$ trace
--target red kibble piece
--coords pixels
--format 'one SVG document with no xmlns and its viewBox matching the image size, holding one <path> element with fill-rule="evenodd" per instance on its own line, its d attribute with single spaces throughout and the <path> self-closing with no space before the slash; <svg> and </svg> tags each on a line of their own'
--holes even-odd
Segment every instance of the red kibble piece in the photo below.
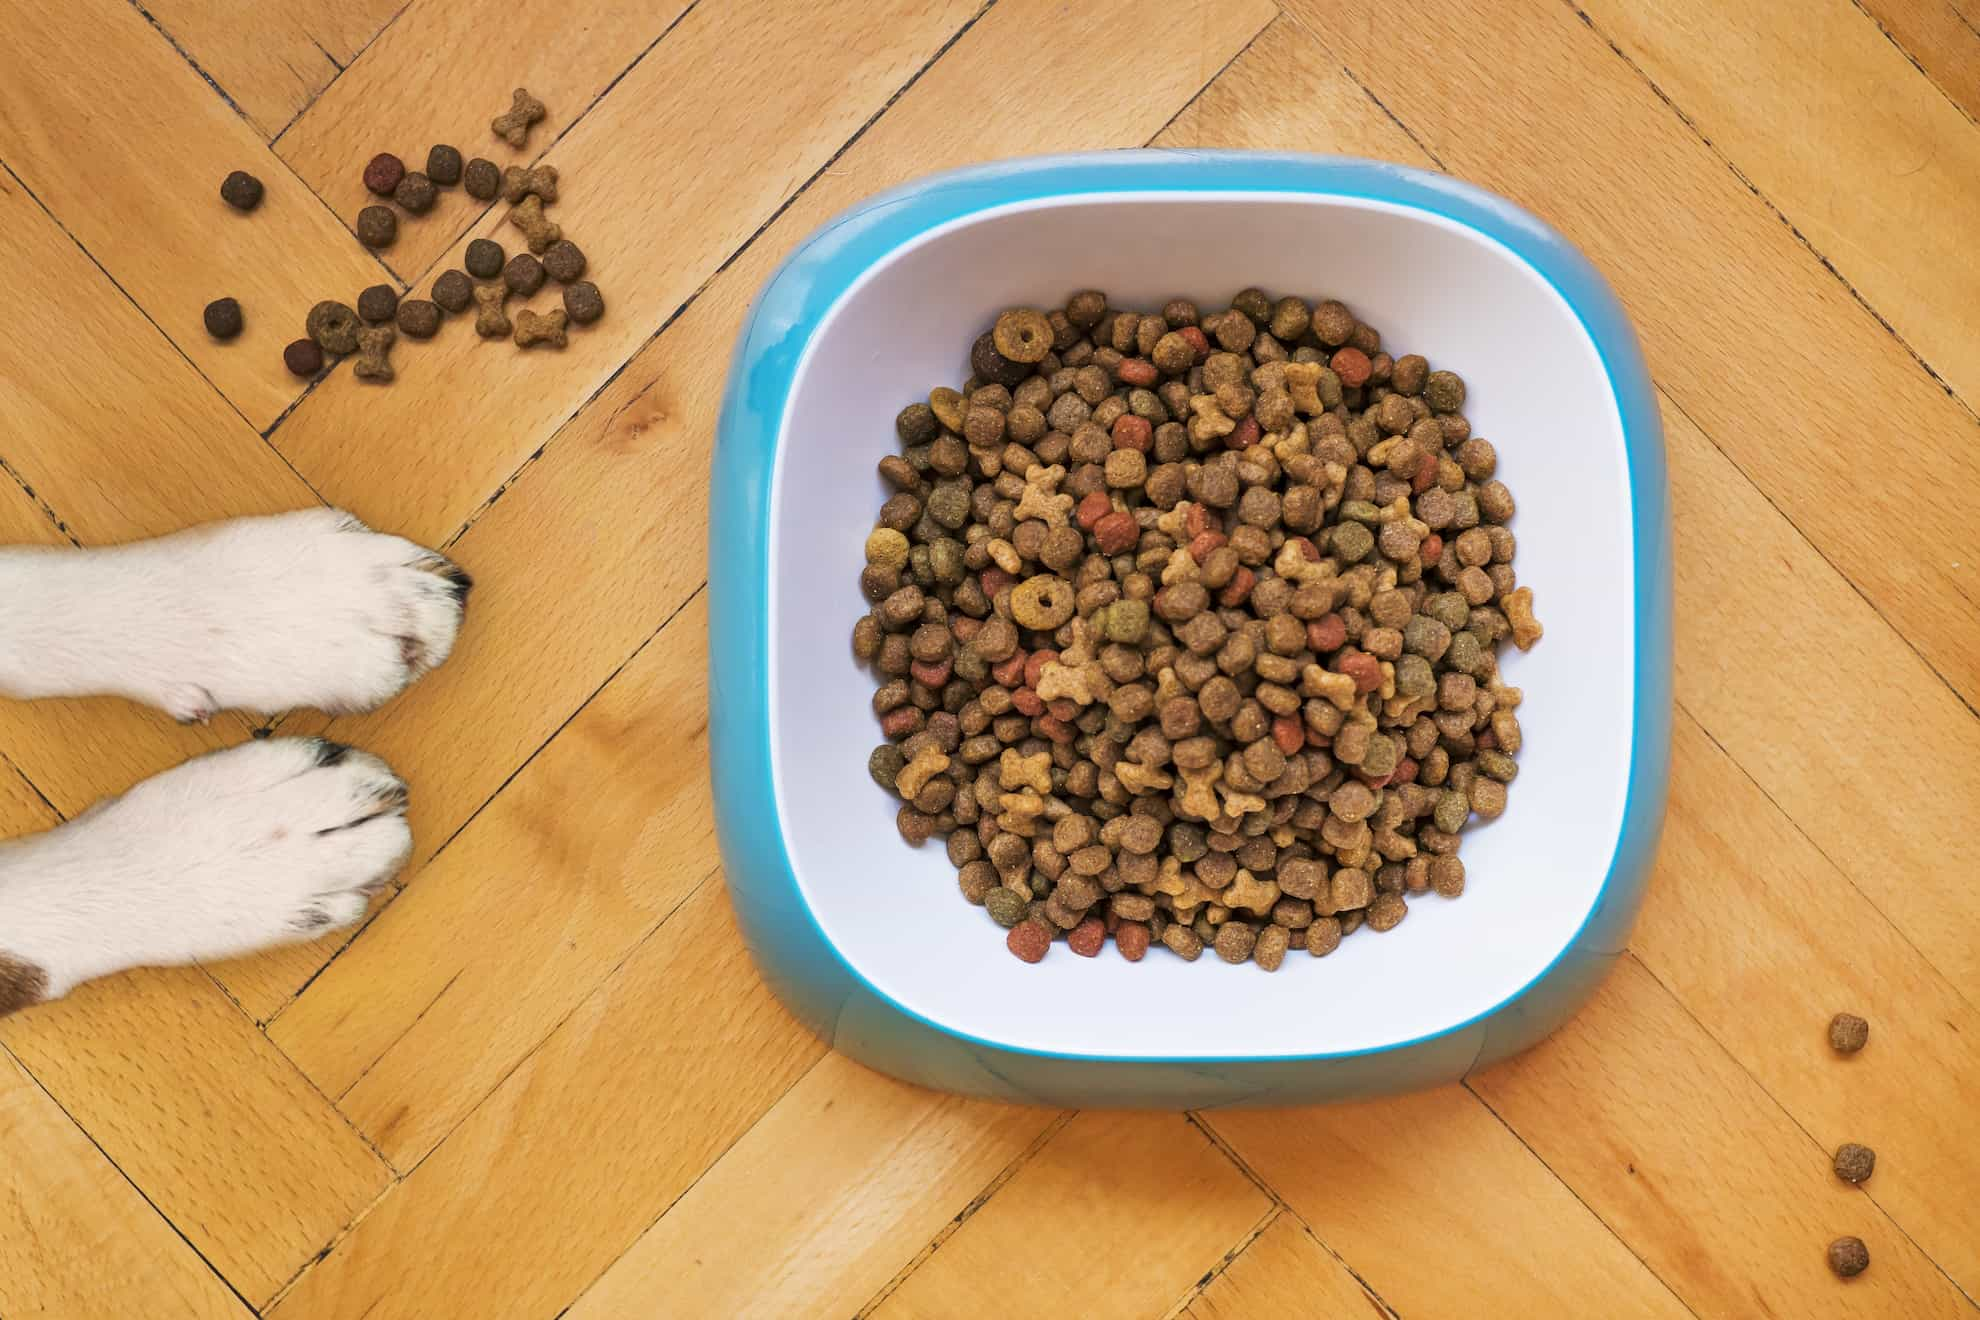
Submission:
<svg viewBox="0 0 1980 1320">
<path fill-rule="evenodd" d="M 1348 651 L 1335 662 L 1337 670 L 1354 678 L 1358 694 L 1372 692 L 1381 685 L 1380 662 L 1373 656 L 1361 651 Z"/>
<path fill-rule="evenodd" d="M 1249 567 L 1239 566 L 1230 580 L 1218 594 L 1218 601 L 1224 608 L 1235 608 L 1245 602 L 1256 583 L 1256 575 Z"/>
<path fill-rule="evenodd" d="M 1044 710 L 1044 704 L 1033 689 L 1027 687 L 1016 689 L 1012 694 L 1012 705 L 1019 713 L 1028 717 L 1040 716 Z"/>
<path fill-rule="evenodd" d="M 406 174 L 402 160 L 390 153 L 379 153 L 372 158 L 363 171 L 363 181 L 367 190 L 378 196 L 390 197 Z"/>
<path fill-rule="evenodd" d="M 990 669 L 991 676 L 998 685 L 1008 688 L 1014 688 L 1024 684 L 1027 658 L 1025 651 L 1017 650 L 1007 659 L 994 665 Z"/>
<path fill-rule="evenodd" d="M 1354 347 L 1343 347 L 1335 352 L 1329 365 L 1345 386 L 1356 387 L 1364 385 L 1370 377 L 1372 365 L 1367 355 Z"/>
<path fill-rule="evenodd" d="M 1376 776 L 1357 768 L 1354 773 L 1367 786 L 1374 789 L 1381 789 L 1387 787 L 1393 779 L 1394 773 L 1393 769 L 1389 774 Z"/>
<path fill-rule="evenodd" d="M 1197 326 L 1186 326 L 1177 332 L 1190 343 L 1195 353 L 1197 363 L 1201 364 L 1211 352 L 1208 336 Z"/>
<path fill-rule="evenodd" d="M 1489 729 L 1476 735 L 1475 744 L 1477 750 L 1493 750 L 1497 748 L 1496 736 Z"/>
<path fill-rule="evenodd" d="M 952 615 L 949 626 L 952 633 L 958 641 L 966 643 L 979 631 L 983 624 L 982 620 L 958 613 Z"/>
<path fill-rule="evenodd" d="M 1318 562 L 1322 557 L 1319 550 L 1309 538 L 1302 536 L 1288 537 L 1288 543 L 1297 546 L 1303 558 L 1310 562 Z"/>
<path fill-rule="evenodd" d="M 1059 652 L 1048 648 L 1041 648 L 1030 655 L 1026 660 L 1023 671 L 1023 686 L 1035 689 L 1042 678 L 1044 665 L 1059 658 Z"/>
<path fill-rule="evenodd" d="M 1261 435 L 1261 428 L 1255 416 L 1246 415 L 1226 438 L 1226 446 L 1232 450 L 1242 450 L 1258 443 Z"/>
<path fill-rule="evenodd" d="M 883 734 L 890 739 L 898 739 L 916 731 L 923 718 L 919 709 L 911 705 L 899 707 L 886 713 L 879 719 Z"/>
<path fill-rule="evenodd" d="M 992 567 L 980 571 L 979 580 L 981 588 L 987 598 L 994 600 L 998 595 L 1014 586 L 1016 579 L 1010 574 L 998 568 Z"/>
<path fill-rule="evenodd" d="M 1100 551 L 1107 555 L 1117 555 L 1132 549 L 1140 539 L 1140 529 L 1133 515 L 1125 511 L 1115 511 L 1108 514 L 1093 524 L 1091 530 Z"/>
<path fill-rule="evenodd" d="M 1096 957 L 1105 943 L 1106 931 L 1103 921 L 1096 917 L 1088 917 L 1080 922 L 1067 936 L 1067 943 L 1074 953 L 1084 957 Z"/>
<path fill-rule="evenodd" d="M 1159 372 L 1153 363 L 1141 358 L 1124 358 L 1116 368 L 1116 377 L 1122 383 L 1131 387 L 1150 388 L 1156 384 L 1159 378 Z"/>
<path fill-rule="evenodd" d="M 1130 962 L 1139 962 L 1146 953 L 1150 944 L 1150 932 L 1145 924 L 1135 922 L 1121 924 L 1114 934 L 1116 946 L 1121 955 Z"/>
<path fill-rule="evenodd" d="M 1440 535 L 1433 533 L 1426 537 L 1420 546 L 1420 554 L 1423 564 L 1427 567 L 1435 566 L 1440 560 L 1443 547 L 1443 541 Z"/>
<path fill-rule="evenodd" d="M 1009 929 L 1006 941 L 1008 950 L 1024 962 L 1035 964 L 1044 958 L 1052 943 L 1052 935 L 1042 922 L 1034 918 L 1027 918 Z"/>
<path fill-rule="evenodd" d="M 952 661 L 945 659 L 938 662 L 911 661 L 910 674 L 913 680 L 931 688 L 940 688 L 948 682 L 952 672 Z"/>
<path fill-rule="evenodd" d="M 1148 420 L 1130 413 L 1124 413 L 1113 423 L 1112 434 L 1115 449 L 1130 449 L 1145 453 L 1152 449 L 1152 427 Z"/>
<path fill-rule="evenodd" d="M 1199 565 L 1203 564 L 1211 552 L 1227 543 L 1227 538 L 1219 532 L 1205 531 L 1195 536 L 1189 543 L 1187 548 L 1191 557 Z"/>
<path fill-rule="evenodd" d="M 1412 493 L 1421 494 L 1428 490 L 1435 482 L 1438 470 L 1437 456 L 1433 453 L 1425 453 L 1421 457 L 1412 482 Z"/>
<path fill-rule="evenodd" d="M 1075 519 L 1082 530 L 1091 531 L 1096 523 L 1112 511 L 1111 501 L 1103 491 L 1094 491 L 1082 498 L 1075 511 Z"/>
<path fill-rule="evenodd" d="M 1405 784 L 1415 782 L 1420 769 L 1419 763 L 1415 759 L 1404 757 L 1399 760 L 1395 770 L 1389 779 L 1392 784 Z"/>
<path fill-rule="evenodd" d="M 1304 725 L 1296 716 L 1279 716 L 1273 721 L 1271 737 L 1281 753 L 1288 756 L 1294 755 L 1302 749 L 1305 739 Z"/>
<path fill-rule="evenodd" d="M 1046 714 L 1033 720 L 1033 728 L 1039 735 L 1047 738 L 1055 743 L 1068 744 L 1077 738 L 1077 730 L 1071 725 L 1051 714 Z"/>
<path fill-rule="evenodd" d="M 1221 532 L 1221 518 L 1200 503 L 1192 503 L 1185 517 L 1185 530 L 1192 538 L 1208 531 Z"/>
<path fill-rule="evenodd" d="M 1308 646 L 1317 653 L 1328 653 L 1339 649 L 1346 642 L 1346 629 L 1345 622 L 1338 613 L 1329 613 L 1308 623 Z"/>
<path fill-rule="evenodd" d="M 1062 721 L 1069 722 L 1077 718 L 1080 711 L 1079 705 L 1070 698 L 1059 698 L 1047 704 L 1047 709 L 1052 716 Z"/>
</svg>

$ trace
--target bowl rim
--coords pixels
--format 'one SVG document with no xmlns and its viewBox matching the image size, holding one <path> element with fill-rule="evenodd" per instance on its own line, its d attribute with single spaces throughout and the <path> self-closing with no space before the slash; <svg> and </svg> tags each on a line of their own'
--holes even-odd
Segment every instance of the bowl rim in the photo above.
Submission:
<svg viewBox="0 0 1980 1320">
<path fill-rule="evenodd" d="M 1672 708 L 1669 505 L 1661 421 L 1647 367 L 1619 301 L 1592 264 L 1560 234 L 1504 198 L 1449 177 L 1391 163 L 1349 157 L 1223 151 L 1135 150 L 1025 158 L 928 175 L 862 201 L 822 225 L 793 250 L 766 281 L 745 319 L 731 364 L 715 442 L 710 495 L 710 762 L 718 840 L 734 910 L 760 967 L 785 1004 L 829 1042 L 848 999 L 1005 1059 L 1053 1060 L 1113 1066 L 1286 1064 L 1398 1053 L 1429 1045 L 1523 1008 L 1520 1049 L 1566 1018 L 1593 987 L 1584 977 L 1556 977 L 1573 956 L 1618 953 L 1643 896 L 1666 805 Z M 1621 418 L 1631 508 L 1635 638 L 1631 752 L 1622 820 L 1606 874 L 1579 928 L 1532 979 L 1491 1006 L 1431 1033 L 1356 1049 L 1310 1053 L 1112 1055 L 1037 1048 L 973 1035 L 924 1016 L 879 988 L 829 940 L 798 884 L 784 842 L 775 793 L 770 737 L 768 577 L 770 486 L 796 371 L 826 316 L 875 264 L 935 229 L 950 229 L 1009 207 L 1094 199 L 1127 192 L 1197 197 L 1237 194 L 1370 201 L 1428 213 L 1492 239 L 1551 285 L 1578 319 L 1598 353 Z M 1565 1003 L 1533 1004 L 1555 981 L 1574 984 Z"/>
</svg>

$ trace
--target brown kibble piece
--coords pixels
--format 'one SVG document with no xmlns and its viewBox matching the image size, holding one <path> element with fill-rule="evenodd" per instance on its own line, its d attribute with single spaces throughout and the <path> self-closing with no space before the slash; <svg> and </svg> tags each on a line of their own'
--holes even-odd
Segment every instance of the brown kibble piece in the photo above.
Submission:
<svg viewBox="0 0 1980 1320">
<path fill-rule="evenodd" d="M 405 168 L 400 158 L 390 153 L 378 153 L 368 162 L 363 171 L 363 182 L 367 190 L 377 196 L 389 198 L 405 175 Z"/>
<path fill-rule="evenodd" d="M 993 331 L 993 342 L 998 353 L 1013 362 L 1034 363 L 1042 360 L 1052 349 L 1054 334 L 1051 324 L 1043 314 L 1033 309 L 1015 309 L 1004 313 L 996 321 Z"/>
<path fill-rule="evenodd" d="M 374 205 L 363 208 L 357 217 L 356 234 L 362 244 L 371 249 L 378 250 L 388 247 L 396 240 L 398 229 L 397 216 L 389 207 Z"/>
<path fill-rule="evenodd" d="M 220 190 L 220 195 L 226 204 L 241 212 L 251 212 L 258 206 L 264 196 L 264 189 L 260 179 L 243 171 L 236 170 L 229 173 L 223 180 Z"/>
<path fill-rule="evenodd" d="M 534 294 L 544 283 L 546 273 L 541 262 L 534 256 L 528 253 L 518 253 L 508 261 L 501 271 L 502 281 L 509 291 L 526 298 Z"/>
<path fill-rule="evenodd" d="M 435 303 L 422 299 L 406 299 L 399 303 L 396 315 L 396 323 L 400 332 L 410 338 L 421 340 L 429 339 L 437 333 L 441 318 L 440 310 Z"/>
<path fill-rule="evenodd" d="M 1838 1014 L 1830 1021 L 1828 1034 L 1829 1042 L 1834 1050 L 1843 1054 L 1853 1054 L 1861 1050 L 1868 1042 L 1869 1026 L 1866 1020 L 1856 1015 L 1844 1012 Z"/>
<path fill-rule="evenodd" d="M 393 320 L 397 311 L 399 299 L 397 290 L 388 285 L 381 284 L 368 287 L 360 293 L 357 304 L 358 317 L 368 324 L 380 324 Z"/>
<path fill-rule="evenodd" d="M 332 300 L 325 300 L 316 304 L 306 318 L 306 330 L 310 338 L 327 353 L 343 356 L 356 351 L 360 323 L 356 312 L 346 304 Z"/>
<path fill-rule="evenodd" d="M 202 318 L 204 327 L 209 335 L 218 340 L 225 341 L 232 340 L 240 334 L 243 328 L 243 317 L 238 301 L 230 297 L 210 301 L 203 310 Z"/>
<path fill-rule="evenodd" d="M 464 311 L 472 304 L 474 285 L 470 278 L 461 270 L 448 270 L 436 279 L 431 291 L 432 301 L 448 313 L 457 314 Z"/>
<path fill-rule="evenodd" d="M 509 166 L 501 172 L 500 193 L 505 201 L 515 204 L 532 195 L 539 196 L 545 204 L 558 201 L 559 172 L 554 166 L 544 164 L 531 167 Z"/>
<path fill-rule="evenodd" d="M 587 262 L 582 250 L 566 238 L 552 244 L 542 255 L 542 266 L 549 275 L 560 283 L 569 284 L 582 278 L 586 270 Z"/>
<path fill-rule="evenodd" d="M 507 255 L 499 243 L 487 238 L 476 238 L 468 244 L 463 257 L 463 265 L 469 274 L 478 279 L 493 279 L 500 275 L 507 260 Z"/>
<path fill-rule="evenodd" d="M 1832 1241 L 1827 1250 L 1827 1259 L 1832 1272 L 1843 1279 L 1852 1278 L 1864 1272 L 1870 1263 L 1867 1247 L 1859 1237 L 1845 1236 Z"/>
<path fill-rule="evenodd" d="M 463 156 L 456 147 L 442 144 L 431 147 L 428 154 L 425 173 L 434 184 L 451 187 L 460 182 L 463 170 Z"/>
<path fill-rule="evenodd" d="M 566 314 L 561 307 L 540 313 L 525 308 L 515 317 L 514 341 L 520 349 L 543 345 L 561 349 L 567 345 Z"/>
<path fill-rule="evenodd" d="M 491 131 L 512 147 L 520 149 L 526 145 L 530 127 L 544 118 L 546 111 L 545 105 L 534 97 L 524 88 L 518 87 L 513 91 L 511 108 L 491 121 Z"/>
<path fill-rule="evenodd" d="M 283 354 L 284 365 L 294 375 L 304 378 L 312 378 L 321 370 L 324 360 L 323 351 L 313 339 L 305 338 L 293 341 L 285 347 Z"/>
<path fill-rule="evenodd" d="M 500 283 L 473 286 L 472 295 L 477 308 L 475 327 L 477 334 L 484 338 L 501 338 L 509 335 L 514 328 L 503 307 L 510 290 Z"/>
<path fill-rule="evenodd" d="M 1867 1146 L 1852 1142 L 1841 1145 L 1835 1152 L 1833 1166 L 1836 1175 L 1845 1182 L 1859 1184 L 1869 1179 L 1874 1171 L 1876 1159 L 1875 1152 Z"/>
<path fill-rule="evenodd" d="M 468 194 L 475 199 L 485 201 L 494 199 L 498 194 L 502 178 L 500 169 L 492 162 L 484 158 L 477 157 L 468 162 L 463 175 L 463 185 Z"/>
<path fill-rule="evenodd" d="M 389 383 L 396 377 L 388 355 L 396 339 L 396 330 L 390 325 L 366 326 L 356 334 L 358 357 L 353 367 L 353 375 L 358 379 L 377 384 Z"/>
<path fill-rule="evenodd" d="M 589 324 L 599 319 L 604 311 L 603 299 L 594 283 L 587 281 L 578 281 L 567 286 L 563 293 L 564 308 L 571 322 L 578 324 Z"/>
<path fill-rule="evenodd" d="M 507 221 L 523 233 L 531 252 L 540 254 L 562 237 L 561 227 L 544 216 L 542 198 L 532 195 L 512 210 Z"/>
<path fill-rule="evenodd" d="M 393 192 L 393 201 L 411 215 L 422 215 L 431 210 L 437 198 L 437 187 L 427 175 L 418 171 L 412 171 L 405 174 Z"/>
</svg>

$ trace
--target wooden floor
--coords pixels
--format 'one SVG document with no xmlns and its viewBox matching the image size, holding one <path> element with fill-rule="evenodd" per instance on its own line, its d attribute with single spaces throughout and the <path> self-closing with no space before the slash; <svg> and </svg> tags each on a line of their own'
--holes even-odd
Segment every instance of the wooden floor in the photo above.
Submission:
<svg viewBox="0 0 1980 1320">
<path fill-rule="evenodd" d="M 1971 842 L 1980 811 L 1980 244 L 1980 0 L 1109 0 L 602 0 L 492 7 L 468 0 L 143 0 L 0 8 L 0 541 L 105 544 L 215 517 L 329 502 L 453 553 L 481 583 L 456 658 L 385 712 L 333 727 L 390 760 L 413 784 L 417 863 L 362 932 L 243 963 L 129 975 L 0 1023 L 0 1315 L 333 1317 L 1124 1316 L 1973 1316 L 1980 1291 L 1980 894 Z M 1456 1087 L 1360 1108 L 1190 1115 L 1053 1114 L 920 1093 L 826 1053 L 754 979 L 725 904 L 704 779 L 705 477 L 726 356 L 751 293 L 797 240 L 846 204 L 923 171 L 992 157 L 1147 144 L 1342 151 L 1448 170 L 1519 200 L 1584 246 L 1634 315 L 1662 390 L 1677 520 L 1677 717 L 1673 801 L 1653 891 L 1627 956 L 1591 1005 L 1552 1042 Z M 558 356 L 477 343 L 460 325 L 398 351 L 399 383 L 367 388 L 342 370 L 305 392 L 279 366 L 309 304 L 388 277 L 349 233 L 367 157 L 445 141 L 510 162 L 484 125 L 522 82 L 551 106 L 529 149 L 564 172 L 556 217 L 588 253 L 611 312 Z M 38 829 L 199 750 L 246 737 L 245 722 L 186 730 L 114 702 L 0 707 L 0 835 Z M 384 257 L 391 276 L 421 287 L 504 219 L 453 190 Z M 260 175 L 269 195 L 251 220 L 218 207 L 216 185 L 234 167 Z M 1829 1054 L 1823 1024 L 1842 1008 L 1873 1022 L 1872 1046 L 1847 1062 Z M 1824 1244 L 1848 1232 L 1870 1244 L 1870 1272 L 1845 1286 L 1826 1272 Z M 1832 1176 L 1828 1152 L 1847 1139 L 1877 1148 L 1877 1175 L 1858 1190 Z M 243 340 L 216 346 L 198 318 L 223 293 L 248 307 Z"/>
</svg>

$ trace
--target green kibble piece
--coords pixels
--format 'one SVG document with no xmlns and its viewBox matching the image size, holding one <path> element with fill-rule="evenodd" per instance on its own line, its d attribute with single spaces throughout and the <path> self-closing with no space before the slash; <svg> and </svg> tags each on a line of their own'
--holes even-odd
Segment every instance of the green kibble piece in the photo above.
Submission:
<svg viewBox="0 0 1980 1320">
<path fill-rule="evenodd" d="M 1028 915 L 1031 902 L 1010 888 L 999 886 L 985 895 L 984 908 L 998 925 L 1007 929 L 1014 927 Z"/>
<path fill-rule="evenodd" d="M 896 781 L 900 771 L 906 766 L 907 758 L 898 746 L 890 743 L 877 746 L 869 756 L 868 770 L 875 782 L 891 793 L 896 791 Z"/>
<path fill-rule="evenodd" d="M 1510 783 L 1517 775 L 1517 764 L 1511 756 L 1496 750 L 1487 750 L 1477 753 L 1476 762 L 1482 773 L 1501 783 Z"/>
<path fill-rule="evenodd" d="M 1459 592 L 1446 592 L 1430 597 L 1422 607 L 1422 612 L 1441 624 L 1453 634 L 1465 628 L 1469 621 L 1470 605 Z"/>
<path fill-rule="evenodd" d="M 1488 652 L 1477 637 L 1467 629 L 1452 635 L 1445 659 L 1447 667 L 1477 677 L 1488 662 Z"/>
<path fill-rule="evenodd" d="M 966 480 L 944 480 L 935 484 L 927 501 L 927 514 L 937 523 L 952 530 L 960 528 L 969 520 L 971 486 Z"/>
<path fill-rule="evenodd" d="M 1466 395 L 1465 387 L 1461 378 L 1452 372 L 1439 370 L 1428 373 L 1422 395 L 1433 411 L 1441 414 L 1457 412 L 1463 405 Z"/>
<path fill-rule="evenodd" d="M 1150 615 L 1148 602 L 1136 599 L 1119 599 L 1099 613 L 1105 617 L 1099 624 L 1107 641 L 1124 644 L 1139 644 L 1146 634 Z"/>
<path fill-rule="evenodd" d="M 1355 522 L 1344 522 L 1335 527 L 1332 537 L 1332 548 L 1340 558 L 1349 563 L 1356 563 L 1366 558 L 1374 547 L 1374 535 L 1362 524 Z"/>
<path fill-rule="evenodd" d="M 1446 791 L 1441 797 L 1434 811 L 1434 823 L 1439 830 L 1448 834 L 1454 834 L 1461 830 L 1469 819 L 1471 808 L 1466 794 L 1455 791 Z"/>
</svg>

